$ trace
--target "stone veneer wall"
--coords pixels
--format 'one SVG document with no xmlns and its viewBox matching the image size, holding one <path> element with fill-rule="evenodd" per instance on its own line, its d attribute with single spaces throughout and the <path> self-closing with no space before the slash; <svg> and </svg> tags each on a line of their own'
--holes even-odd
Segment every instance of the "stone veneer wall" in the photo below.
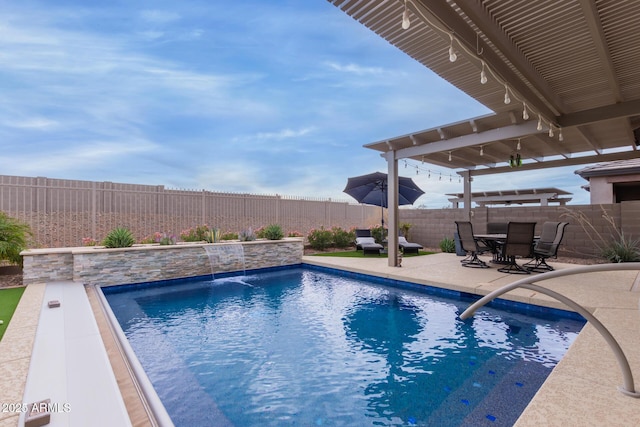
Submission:
<svg viewBox="0 0 640 427">
<path fill-rule="evenodd" d="M 205 246 L 221 247 L 242 244 L 244 256 L 244 266 L 246 270 L 297 264 L 301 263 L 303 252 L 303 238 L 286 238 L 278 241 L 261 240 L 252 242 L 155 246 L 142 246 L 127 248 L 110 249 L 85 247 L 79 248 L 36 249 L 23 252 L 24 260 L 23 281 L 26 285 L 41 282 L 66 280 L 98 285 L 111 285 L 157 281 L 205 275 L 212 273 L 212 265 Z M 234 250 L 228 253 L 222 248 L 222 255 L 213 257 L 215 272 L 241 271 L 243 262 Z"/>
</svg>

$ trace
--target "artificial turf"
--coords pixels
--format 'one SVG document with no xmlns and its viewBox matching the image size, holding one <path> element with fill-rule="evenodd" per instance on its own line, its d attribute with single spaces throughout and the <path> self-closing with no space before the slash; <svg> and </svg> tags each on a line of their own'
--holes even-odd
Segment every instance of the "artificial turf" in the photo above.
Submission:
<svg viewBox="0 0 640 427">
<path fill-rule="evenodd" d="M 362 251 L 352 250 L 348 251 L 323 252 L 311 254 L 313 256 L 326 256 L 339 257 L 362 258 L 368 258 L 372 257 L 387 258 L 389 254 L 385 253 L 378 255 L 372 254 L 374 255 L 369 254 L 365 256 Z M 416 256 L 429 255 L 435 252 L 421 251 L 417 254 L 404 254 L 403 257 L 412 257 Z"/>
<path fill-rule="evenodd" d="M 2 324 L 0 324 L 0 340 L 1 340 L 14 313 L 20 299 L 26 287 L 18 287 L 14 288 L 0 289 L 0 320 L 2 320 Z"/>
</svg>

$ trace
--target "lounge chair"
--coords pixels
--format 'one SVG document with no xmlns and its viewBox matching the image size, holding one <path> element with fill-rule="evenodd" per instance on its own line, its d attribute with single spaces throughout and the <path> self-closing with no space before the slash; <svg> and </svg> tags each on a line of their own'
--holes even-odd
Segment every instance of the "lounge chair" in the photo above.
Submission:
<svg viewBox="0 0 640 427">
<path fill-rule="evenodd" d="M 464 252 L 467 253 L 467 257 L 460 261 L 464 267 L 477 268 L 489 268 L 489 266 L 483 261 L 478 258 L 478 254 L 482 253 L 483 249 L 479 245 L 474 236 L 472 223 L 467 221 L 455 221 L 456 225 L 461 247 Z"/>
<path fill-rule="evenodd" d="M 356 250 L 363 250 L 363 254 L 367 256 L 367 253 L 376 254 L 380 255 L 381 250 L 385 248 L 380 244 L 376 243 L 374 237 L 356 237 Z"/>
<path fill-rule="evenodd" d="M 400 248 L 404 254 L 413 253 L 418 254 L 420 249 L 424 249 L 422 245 L 416 243 L 408 242 L 404 236 L 399 236 L 398 239 L 398 243 Z"/>
<path fill-rule="evenodd" d="M 509 263 L 504 267 L 497 270 L 501 272 L 513 274 L 530 274 L 530 272 L 517 264 L 516 257 L 531 257 L 534 238 L 535 222 L 509 222 L 506 239 L 505 243 L 502 248 L 502 257 Z"/>
<path fill-rule="evenodd" d="M 529 271 L 540 272 L 552 271 L 555 269 L 546 263 L 546 259 L 557 257 L 557 252 L 564 235 L 564 230 L 569 223 L 564 222 L 560 223 L 554 222 L 544 222 L 541 238 L 535 243 L 533 251 L 534 259 L 522 266 Z M 545 225 L 548 229 L 545 236 Z"/>
</svg>

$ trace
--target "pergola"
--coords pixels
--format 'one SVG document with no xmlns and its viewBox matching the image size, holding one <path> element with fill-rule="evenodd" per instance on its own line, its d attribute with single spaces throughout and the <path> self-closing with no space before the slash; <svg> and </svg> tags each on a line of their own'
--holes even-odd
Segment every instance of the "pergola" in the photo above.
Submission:
<svg viewBox="0 0 640 427">
<path fill-rule="evenodd" d="M 628 159 L 639 157 L 640 113 L 640 2 L 628 0 L 614 1 L 572 0 L 328 0 L 343 11 L 464 92 L 489 108 L 495 113 L 371 143 L 364 146 L 381 152 L 388 163 L 389 185 L 389 265 L 397 266 L 398 207 L 397 192 L 398 160 L 408 158 L 454 169 L 464 177 L 464 210 L 470 215 L 472 176 Z"/>
<path fill-rule="evenodd" d="M 551 203 L 557 203 L 560 205 L 564 205 L 572 199 L 569 197 L 561 197 L 573 194 L 557 188 L 535 188 L 533 189 L 499 190 L 491 191 L 471 192 L 471 202 L 478 204 L 480 207 L 492 205 L 531 204 L 538 204 L 542 206 L 547 206 Z M 452 197 L 448 199 L 452 203 L 454 208 L 458 208 L 459 203 L 464 202 L 464 193 L 445 194 Z"/>
</svg>

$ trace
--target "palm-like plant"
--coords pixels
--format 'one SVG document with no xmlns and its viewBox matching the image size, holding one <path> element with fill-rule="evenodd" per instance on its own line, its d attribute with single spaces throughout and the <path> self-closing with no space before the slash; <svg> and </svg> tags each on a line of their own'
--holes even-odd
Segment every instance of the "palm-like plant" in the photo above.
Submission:
<svg viewBox="0 0 640 427">
<path fill-rule="evenodd" d="M 5 260 L 13 264 L 22 265 L 22 258 L 19 253 L 26 249 L 28 244 L 28 239 L 33 235 L 28 224 L 23 223 L 17 219 L 9 216 L 5 212 L 0 212 L 0 260 Z"/>
</svg>

